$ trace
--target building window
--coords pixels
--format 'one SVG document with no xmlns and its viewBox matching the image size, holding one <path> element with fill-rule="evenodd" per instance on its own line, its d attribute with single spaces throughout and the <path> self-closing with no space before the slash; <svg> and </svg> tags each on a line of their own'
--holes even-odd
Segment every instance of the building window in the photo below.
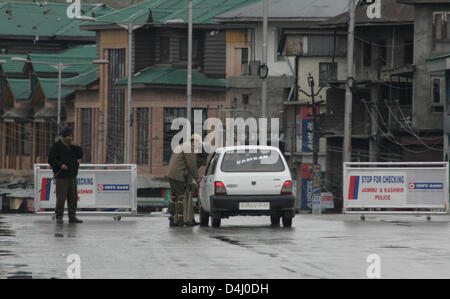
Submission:
<svg viewBox="0 0 450 299">
<path fill-rule="evenodd" d="M 321 62 L 323 63 L 319 63 L 319 81 L 320 79 L 319 86 L 321 87 L 325 87 L 329 86 L 329 82 L 336 81 L 337 79 L 337 63 Z"/>
<path fill-rule="evenodd" d="M 84 152 L 83 162 L 89 163 L 92 162 L 92 109 L 88 108 L 82 108 L 81 111 L 81 147 L 83 148 Z"/>
<path fill-rule="evenodd" d="M 137 154 L 137 159 L 136 163 L 139 165 L 149 165 L 149 147 L 150 143 L 149 136 L 149 108 L 137 108 L 137 144 L 136 148 Z"/>
<path fill-rule="evenodd" d="M 108 87 L 109 91 L 108 104 L 107 147 L 106 160 L 108 164 L 120 164 L 124 162 L 124 154 L 125 120 L 125 90 L 121 87 L 116 86 L 115 83 L 122 79 L 124 79 L 126 74 L 125 69 L 125 49 L 109 49 L 109 78 Z"/>
<path fill-rule="evenodd" d="M 164 108 L 164 141 L 163 164 L 168 166 L 172 152 L 171 146 L 172 140 L 175 135 L 179 133 L 179 131 L 171 130 L 172 123 L 175 119 L 180 118 L 186 118 L 186 108 Z M 194 117 L 194 110 L 202 110 L 202 125 L 206 121 L 207 115 L 207 109 L 202 109 L 194 108 L 192 112 L 192 117 Z M 195 125 L 191 128 L 194 133 Z M 203 131 L 203 136 L 206 133 Z"/>
<path fill-rule="evenodd" d="M 314 35 L 308 36 L 307 43 L 307 47 L 308 47 L 306 56 L 327 57 L 335 56 L 338 57 L 345 57 L 347 52 L 347 39 L 345 36 L 321 35 Z"/>
<path fill-rule="evenodd" d="M 247 65 L 249 62 L 249 49 L 247 48 L 242 48 L 241 61 L 241 65 Z"/>
<path fill-rule="evenodd" d="M 188 39 L 186 38 L 181 38 L 180 41 L 180 55 L 179 59 L 182 61 L 187 61 L 188 59 Z M 192 51 L 192 56 L 193 60 L 194 60 L 198 58 L 198 40 L 193 40 Z"/>
<path fill-rule="evenodd" d="M 437 77 L 433 77 L 431 78 L 432 94 L 431 96 L 432 100 L 432 104 L 435 105 L 439 105 L 443 104 L 443 96 L 444 94 L 442 88 L 443 90 L 443 83 L 442 85 L 443 79 L 444 78 Z"/>
<path fill-rule="evenodd" d="M 413 39 L 406 39 L 404 42 L 404 64 L 407 65 L 412 65 L 414 62 L 414 43 Z"/>
<path fill-rule="evenodd" d="M 378 60 L 378 65 L 382 66 L 386 66 L 388 63 L 387 48 L 387 44 L 385 40 L 382 40 L 378 42 L 379 53 Z"/>
<path fill-rule="evenodd" d="M 364 66 L 369 67 L 371 66 L 372 54 L 372 44 L 367 42 L 363 42 L 363 62 Z"/>
<path fill-rule="evenodd" d="M 159 54 L 159 62 L 163 64 L 168 64 L 170 61 L 170 38 L 168 37 L 160 37 L 159 43 L 160 41 Z"/>
<path fill-rule="evenodd" d="M 448 22 L 448 20 L 450 16 L 450 12 L 435 12 L 433 15 L 433 36 L 436 41 L 449 41 L 450 39 L 450 25 Z"/>
</svg>

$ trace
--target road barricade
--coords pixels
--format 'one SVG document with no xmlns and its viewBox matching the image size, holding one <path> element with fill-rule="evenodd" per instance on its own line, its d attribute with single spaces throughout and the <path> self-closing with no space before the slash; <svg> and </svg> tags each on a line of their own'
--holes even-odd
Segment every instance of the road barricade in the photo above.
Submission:
<svg viewBox="0 0 450 299">
<path fill-rule="evenodd" d="M 449 175 L 448 162 L 412 163 L 344 163 L 343 174 L 343 212 L 347 214 L 355 213 L 360 214 L 448 214 L 449 192 L 448 185 Z"/>
<path fill-rule="evenodd" d="M 91 213 L 112 214 L 135 214 L 137 211 L 137 166 L 133 164 L 115 165 L 103 164 L 99 165 L 87 164 L 82 164 L 79 169 L 78 180 L 78 211 L 83 214 Z M 35 212 L 39 214 L 54 212 L 56 204 L 56 181 L 53 179 L 54 175 L 49 164 L 36 164 L 34 169 L 35 179 Z"/>
</svg>

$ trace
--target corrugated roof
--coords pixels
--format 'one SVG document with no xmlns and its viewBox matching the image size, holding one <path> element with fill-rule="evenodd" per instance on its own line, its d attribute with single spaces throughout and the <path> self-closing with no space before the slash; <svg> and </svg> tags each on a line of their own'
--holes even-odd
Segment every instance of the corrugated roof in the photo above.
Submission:
<svg viewBox="0 0 450 299">
<path fill-rule="evenodd" d="M 22 73 L 23 73 L 24 62 L 17 62 L 12 60 L 13 56 L 14 57 L 28 58 L 24 55 L 4 55 L 0 54 L 0 60 L 5 60 L 8 62 L 1 65 L 6 74 L 11 73 L 17 74 Z"/>
<path fill-rule="evenodd" d="M 96 59 L 96 45 L 86 45 L 82 46 L 79 46 L 64 50 L 58 53 L 50 54 L 30 54 L 30 56 L 22 55 L 0 55 L 0 60 L 5 60 L 8 62 L 1 65 L 6 74 L 19 73 L 23 73 L 24 66 L 25 62 L 17 62 L 12 60 L 13 57 L 30 58 L 31 60 L 52 63 L 81 63 L 90 62 Z M 96 66 L 92 64 L 87 64 L 85 65 L 72 66 L 62 71 L 65 73 L 74 73 L 81 74 L 96 68 Z M 56 69 L 47 65 L 37 64 L 32 64 L 36 72 L 58 73 Z"/>
<path fill-rule="evenodd" d="M 149 0 L 97 18 L 100 21 L 105 21 L 105 24 L 110 23 L 124 23 L 131 22 L 137 24 L 142 24 L 151 22 L 158 23 L 164 23 L 170 20 L 183 20 L 186 24 L 188 21 L 188 1 L 174 0 Z M 252 4 L 261 0 L 193 0 L 193 23 L 198 24 L 216 24 L 214 17 L 239 8 Z M 100 24 L 96 22 L 86 22 L 82 25 L 95 26 Z"/>
<path fill-rule="evenodd" d="M 93 69 L 78 76 L 72 78 L 64 79 L 63 82 L 63 87 L 66 88 L 76 87 L 83 86 L 87 86 L 93 83 L 99 79 L 98 73 L 96 68 L 93 68 Z"/>
<path fill-rule="evenodd" d="M 165 85 L 187 85 L 187 69 L 160 68 L 156 67 L 152 67 L 148 69 L 138 73 L 134 76 L 132 80 L 133 84 Z M 220 79 L 208 78 L 204 74 L 197 71 L 193 71 L 192 76 L 192 85 L 196 86 L 217 87 L 226 88 L 226 82 L 224 79 Z M 126 85 L 128 82 L 127 78 L 118 82 L 117 85 Z"/>
<path fill-rule="evenodd" d="M 333 17 L 346 11 L 348 7 L 348 0 L 269 0 L 269 18 L 316 18 Z M 229 19 L 252 18 L 263 18 L 263 1 L 258 1 L 257 3 L 220 15 L 216 19 Z"/>
<path fill-rule="evenodd" d="M 56 64 L 60 63 L 64 64 L 81 63 L 89 63 L 96 59 L 96 45 L 89 45 L 85 46 L 79 46 L 69 49 L 60 52 L 56 54 L 30 54 L 30 60 Z M 73 73 L 82 74 L 97 67 L 93 64 L 84 64 L 82 65 L 77 65 L 71 66 L 63 70 L 63 73 Z M 33 65 L 35 72 L 43 72 L 54 73 L 58 71 L 50 66 L 43 64 L 34 63 Z"/>
<path fill-rule="evenodd" d="M 33 36 L 47 37 L 50 38 L 55 36 L 66 37 L 93 37 L 96 35 L 91 32 L 83 31 L 79 30 L 79 25 L 82 21 L 70 19 L 67 14 L 67 10 L 70 4 L 58 3 L 47 3 L 44 5 L 39 5 L 39 2 L 0 2 L 0 35 Z M 91 15 L 100 16 L 116 10 L 101 4 L 94 5 L 88 4 L 82 4 L 82 9 L 83 15 Z"/>
<path fill-rule="evenodd" d="M 30 79 L 7 79 L 9 87 L 10 87 L 14 97 L 17 100 L 26 100 L 30 98 L 31 94 L 31 92 Z"/>
<path fill-rule="evenodd" d="M 357 26 L 371 25 L 390 24 L 401 24 L 414 23 L 414 7 L 409 5 L 403 4 L 398 3 L 397 0 L 382 0 L 381 3 L 381 18 L 369 19 L 367 14 L 367 10 L 368 6 L 366 5 L 356 8 L 355 15 L 355 22 Z M 332 26 L 337 25 L 347 25 L 348 21 L 348 11 L 342 14 L 324 22 L 323 24 Z"/>
<path fill-rule="evenodd" d="M 58 97 L 58 79 L 55 79 L 39 78 L 39 82 L 42 89 L 47 99 L 57 99 Z M 62 89 L 61 95 L 62 94 L 63 99 L 73 93 L 74 93 L 74 90 Z"/>
</svg>

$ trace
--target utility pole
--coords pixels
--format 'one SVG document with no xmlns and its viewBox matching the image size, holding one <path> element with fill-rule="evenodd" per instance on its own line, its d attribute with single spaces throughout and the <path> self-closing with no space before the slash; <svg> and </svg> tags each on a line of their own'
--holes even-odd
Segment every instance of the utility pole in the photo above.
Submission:
<svg viewBox="0 0 450 299">
<path fill-rule="evenodd" d="M 379 154 L 378 145 L 378 139 L 377 135 L 378 131 L 378 114 L 376 110 L 378 108 L 376 107 L 379 97 L 379 87 L 378 82 L 371 87 L 371 112 L 372 116 L 371 123 L 371 131 L 369 143 L 369 161 L 372 162 L 377 162 L 378 160 L 378 152 Z"/>
<path fill-rule="evenodd" d="M 193 44 L 193 0 L 189 0 L 189 13 L 188 36 L 188 64 L 187 87 L 187 118 L 192 128 L 192 58 L 193 52 L 192 48 Z"/>
<path fill-rule="evenodd" d="M 263 29 L 263 44 L 262 51 L 263 49 L 262 58 L 262 69 L 264 69 L 265 74 L 260 74 L 261 78 L 263 79 L 262 84 L 262 97 L 261 95 L 262 107 L 261 118 L 267 118 L 267 80 L 266 80 L 268 73 L 267 62 L 268 64 L 268 0 L 264 0 L 264 6 Z"/>
<path fill-rule="evenodd" d="M 353 67 L 354 55 L 355 13 L 355 0 L 349 0 L 349 17 L 350 17 L 348 29 L 348 35 L 347 58 L 347 80 L 345 98 L 345 105 L 344 128 L 343 157 L 343 162 L 351 162 L 352 150 L 352 106 L 353 98 L 352 89 L 356 83 L 354 77 Z"/>
<path fill-rule="evenodd" d="M 318 139 L 317 116 L 317 112 L 316 107 L 314 90 L 315 84 L 314 79 L 311 74 L 310 74 L 308 78 L 308 82 L 310 86 L 311 90 L 311 92 L 310 96 L 312 100 L 312 105 L 313 125 L 313 165 L 317 165 L 319 164 L 318 155 L 319 154 Z"/>
<path fill-rule="evenodd" d="M 132 108 L 132 78 L 133 72 L 132 72 L 133 38 L 133 24 L 128 22 L 128 28 L 127 26 L 128 34 L 128 85 L 127 89 L 128 91 L 127 112 L 128 110 L 127 117 L 127 146 L 126 163 L 129 164 L 131 163 L 131 138 L 133 121 Z"/>
</svg>

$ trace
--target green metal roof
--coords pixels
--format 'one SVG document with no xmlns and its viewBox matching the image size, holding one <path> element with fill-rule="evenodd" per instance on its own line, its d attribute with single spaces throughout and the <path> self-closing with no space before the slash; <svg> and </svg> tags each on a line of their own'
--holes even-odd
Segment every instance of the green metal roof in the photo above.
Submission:
<svg viewBox="0 0 450 299">
<path fill-rule="evenodd" d="M 96 59 L 96 45 L 86 45 L 84 46 L 79 46 L 64 50 L 55 54 L 32 54 L 28 57 L 24 55 L 0 55 L 0 60 L 5 60 L 8 62 L 1 65 L 5 73 L 22 73 L 25 62 L 17 62 L 12 60 L 13 57 L 29 58 L 33 61 L 38 61 L 57 64 L 58 63 L 82 63 L 91 62 Z M 75 65 L 63 70 L 63 73 L 75 73 L 79 74 L 84 73 L 96 68 L 96 66 L 92 64 L 88 64 L 84 65 Z M 35 63 L 33 66 L 35 71 L 38 72 L 57 73 L 56 69 L 44 64 Z"/>
<path fill-rule="evenodd" d="M 103 21 L 107 24 L 118 23 L 129 23 L 142 24 L 151 22 L 156 23 L 164 23 L 170 20 L 183 20 L 186 24 L 188 21 L 188 1 L 172 0 L 148 0 L 112 13 L 106 14 L 96 19 L 99 21 Z M 262 0 L 193 0 L 193 24 L 217 24 L 213 17 L 253 4 Z M 94 26 L 102 24 L 100 23 L 87 21 L 81 25 L 87 25 Z"/>
<path fill-rule="evenodd" d="M 85 46 L 79 46 L 62 51 L 56 54 L 30 54 L 30 60 L 56 64 L 60 63 L 64 64 L 81 63 L 87 63 L 91 62 L 96 59 L 96 45 L 89 45 Z M 84 73 L 91 70 L 97 66 L 90 64 L 84 64 L 82 65 L 77 65 L 71 66 L 64 70 L 63 69 L 63 73 L 75 73 L 79 74 Z M 46 72 L 53 73 L 58 71 L 50 66 L 43 64 L 34 63 L 33 67 L 36 72 Z"/>
<path fill-rule="evenodd" d="M 96 35 L 91 32 L 81 31 L 78 25 L 83 22 L 75 19 L 70 19 L 67 14 L 67 10 L 70 4 L 58 3 L 50 3 L 42 4 L 31 2 L 0 2 L 0 35 L 32 36 L 47 37 L 51 38 L 55 36 L 64 37 L 93 37 Z M 116 10 L 102 4 L 94 5 L 82 4 L 82 14 L 98 17 Z"/>
<path fill-rule="evenodd" d="M 58 97 L 58 79 L 55 79 L 39 78 L 40 85 L 47 99 L 57 99 Z M 62 89 L 62 97 L 63 99 L 74 92 L 74 90 Z"/>
<path fill-rule="evenodd" d="M 13 94 L 14 98 L 17 100 L 27 100 L 31 96 L 31 92 L 30 79 L 7 79 L 9 85 Z"/>
<path fill-rule="evenodd" d="M 1 66 L 6 74 L 11 73 L 23 73 L 24 62 L 17 62 L 12 60 L 13 56 L 14 57 L 28 58 L 24 55 L 1 55 L 0 53 L 0 60 L 5 60 L 8 62 L 1 65 Z"/>
<path fill-rule="evenodd" d="M 152 67 L 148 69 L 138 73 L 134 76 L 132 80 L 133 84 L 165 85 L 187 85 L 187 69 L 160 68 L 156 67 Z M 215 87 L 226 88 L 227 85 L 225 79 L 221 79 L 207 78 L 204 74 L 194 70 L 192 74 L 192 85 L 197 86 Z M 128 79 L 124 79 L 116 83 L 118 85 L 125 85 L 128 83 Z"/>
<path fill-rule="evenodd" d="M 97 68 L 96 70 L 95 68 L 91 70 L 75 77 L 66 79 L 63 80 L 63 84 L 64 88 L 69 88 L 72 86 L 86 86 L 98 80 L 99 78 L 98 74 L 97 73 Z"/>
</svg>

